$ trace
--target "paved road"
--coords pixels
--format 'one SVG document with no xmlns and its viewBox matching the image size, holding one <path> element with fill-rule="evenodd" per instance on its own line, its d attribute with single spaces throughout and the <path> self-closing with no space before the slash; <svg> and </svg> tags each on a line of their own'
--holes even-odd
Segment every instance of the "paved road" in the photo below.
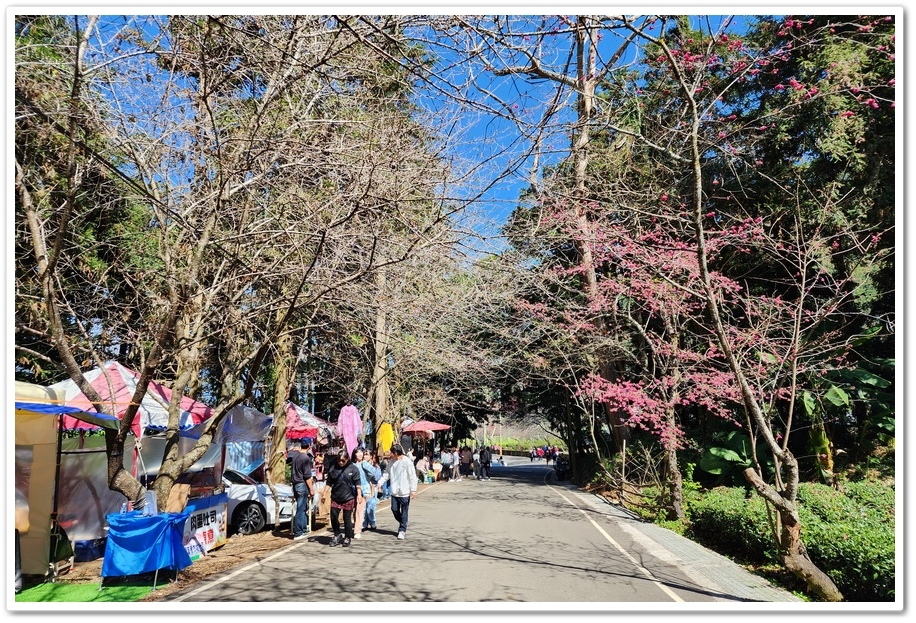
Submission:
<svg viewBox="0 0 916 623">
<path fill-rule="evenodd" d="M 638 609 L 702 609 L 766 603 L 797 607 L 799 600 L 726 559 L 670 531 L 641 521 L 626 511 L 563 483 L 548 484 L 549 467 L 525 458 L 507 457 L 508 466 L 494 467 L 491 481 L 466 480 L 426 485 L 410 506 L 410 528 L 405 541 L 395 539 L 396 525 L 386 502 L 378 508 L 378 531 L 366 533 L 349 548 L 327 546 L 330 535 L 319 531 L 311 542 L 299 541 L 258 563 L 238 569 L 168 598 L 165 602 L 233 602 L 232 609 L 246 609 L 243 605 L 299 601 L 312 612 L 320 602 L 373 603 L 376 609 L 383 603 L 416 606 L 416 602 L 499 603 L 522 609 L 535 605 L 541 611 L 577 605 L 577 609 L 619 611 L 627 603 Z"/>
</svg>

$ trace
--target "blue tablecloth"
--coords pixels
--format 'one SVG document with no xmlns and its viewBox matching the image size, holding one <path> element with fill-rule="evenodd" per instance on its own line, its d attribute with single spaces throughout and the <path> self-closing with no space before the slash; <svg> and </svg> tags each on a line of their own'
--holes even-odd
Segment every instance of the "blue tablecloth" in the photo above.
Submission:
<svg viewBox="0 0 916 623">
<path fill-rule="evenodd" d="M 184 526 L 190 514 L 186 512 L 178 513 L 162 513 L 155 515 L 143 516 L 139 510 L 123 514 L 110 514 L 106 516 L 109 526 L 107 541 L 101 572 L 102 577 L 133 575 L 151 572 L 165 568 L 177 571 L 192 565 L 192 560 L 183 545 L 183 536 Z"/>
</svg>

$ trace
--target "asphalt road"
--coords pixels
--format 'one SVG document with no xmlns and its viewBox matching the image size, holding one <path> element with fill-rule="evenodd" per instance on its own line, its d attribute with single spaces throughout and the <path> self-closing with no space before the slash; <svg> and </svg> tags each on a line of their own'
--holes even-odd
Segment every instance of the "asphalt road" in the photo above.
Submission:
<svg viewBox="0 0 916 623">
<path fill-rule="evenodd" d="M 344 602 L 344 610 L 371 603 L 371 609 L 415 610 L 425 604 L 478 604 L 491 604 L 493 611 L 508 608 L 543 612 L 575 609 L 589 612 L 656 609 L 730 611 L 761 604 L 799 607 L 799 600 L 731 562 L 667 530 L 642 522 L 626 511 L 564 483 L 550 483 L 548 466 L 525 458 L 507 457 L 508 466 L 493 468 L 491 481 L 466 480 L 427 485 L 410 504 L 410 524 L 406 540 L 396 540 L 397 525 L 386 502 L 378 508 L 378 532 L 367 532 L 349 548 L 327 546 L 331 535 L 319 531 L 311 542 L 299 541 L 254 565 L 246 566 L 169 597 L 163 604 L 224 604 L 221 610 L 246 610 L 272 604 L 300 605 L 310 612 Z"/>
</svg>

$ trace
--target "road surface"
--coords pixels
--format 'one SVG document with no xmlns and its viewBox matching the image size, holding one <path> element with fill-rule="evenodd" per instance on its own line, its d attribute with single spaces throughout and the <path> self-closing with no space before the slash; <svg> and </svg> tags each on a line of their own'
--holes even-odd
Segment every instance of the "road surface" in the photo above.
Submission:
<svg viewBox="0 0 916 623">
<path fill-rule="evenodd" d="M 633 609 L 728 610 L 755 604 L 799 606 L 799 600 L 731 562 L 667 530 L 641 521 L 629 512 L 565 483 L 551 482 L 549 466 L 521 457 L 507 457 L 507 466 L 494 466 L 490 481 L 470 479 L 428 485 L 411 501 L 407 539 L 396 540 L 397 525 L 386 502 L 379 505 L 377 532 L 367 532 L 349 548 L 329 547 L 330 533 L 318 532 L 311 541 L 299 541 L 257 563 L 243 567 L 166 598 L 166 604 L 232 604 L 229 610 L 245 610 L 271 604 L 301 604 L 311 612 L 342 601 L 346 610 L 357 604 L 371 604 L 376 611 L 386 604 L 413 611 L 420 604 L 511 604 L 512 609 L 616 611 L 629 604 Z"/>
</svg>

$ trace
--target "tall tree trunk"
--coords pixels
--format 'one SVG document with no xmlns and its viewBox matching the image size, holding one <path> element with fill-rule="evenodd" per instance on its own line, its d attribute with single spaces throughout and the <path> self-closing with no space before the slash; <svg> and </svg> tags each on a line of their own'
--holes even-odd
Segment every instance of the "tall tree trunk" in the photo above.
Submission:
<svg viewBox="0 0 916 623">
<path fill-rule="evenodd" d="M 590 223 L 585 208 L 589 196 L 587 182 L 588 176 L 587 172 L 590 156 L 589 148 L 591 139 L 590 124 L 593 112 L 596 89 L 600 81 L 597 71 L 597 52 L 588 16 L 581 16 L 577 19 L 576 42 L 577 123 L 575 128 L 572 149 L 574 180 L 574 192 L 576 217 L 580 235 L 575 238 L 576 249 L 583 271 L 584 290 L 591 301 L 599 299 L 598 278 L 590 242 L 593 238 Z M 618 411 L 605 404 L 601 407 L 614 437 L 617 451 L 621 450 L 629 436 L 629 429 L 624 424 Z M 599 362 L 599 374 L 607 380 L 612 382 L 616 377 L 616 371 L 607 357 L 602 355 Z M 608 335 L 610 330 L 603 316 L 599 315 L 593 320 L 601 335 Z"/>
<path fill-rule="evenodd" d="M 286 483 L 286 439 L 287 429 L 286 406 L 296 369 L 296 355 L 294 351 L 293 338 L 292 333 L 283 333 L 277 338 L 275 346 L 275 385 L 273 411 L 273 422 L 268 441 L 267 471 L 270 483 Z"/>
<path fill-rule="evenodd" d="M 803 581 L 821 598 L 830 602 L 836 602 L 844 600 L 842 594 L 830 577 L 816 566 L 809 558 L 801 536 L 801 524 L 796 506 L 763 481 L 753 468 L 749 468 L 744 471 L 744 477 L 767 502 L 773 505 L 777 513 L 778 523 L 776 536 L 779 555 L 784 566 Z"/>
<path fill-rule="evenodd" d="M 665 465 L 664 474 L 668 500 L 668 520 L 684 520 L 686 516 L 683 500 L 683 480 L 679 468 L 676 448 L 672 440 L 665 443 Z M 667 424 L 670 429 L 674 429 L 676 422 L 675 408 L 669 406 L 667 413 Z"/>
<path fill-rule="evenodd" d="M 380 426 L 388 420 L 388 397 L 389 399 L 387 362 L 388 352 L 388 338 L 386 310 L 383 302 L 385 298 L 386 278 L 385 269 L 381 268 L 376 273 L 376 284 L 378 295 L 375 330 L 373 338 L 374 352 L 374 363 L 371 386 L 374 399 L 373 406 L 373 431 L 378 431 Z"/>
<path fill-rule="evenodd" d="M 690 112 L 691 126 L 690 134 L 691 192 L 691 219 L 693 225 L 700 284 L 704 297 L 713 333 L 739 389 L 747 417 L 753 422 L 774 457 L 782 483 L 779 490 L 765 483 L 753 468 L 745 469 L 744 476 L 757 492 L 774 506 L 781 526 L 775 538 L 785 567 L 805 582 L 811 590 L 827 601 L 842 601 L 842 595 L 833 581 L 810 561 L 801 539 L 801 526 L 795 503 L 799 482 L 798 464 L 791 452 L 777 443 L 772 423 L 764 412 L 736 354 L 720 310 L 720 294 L 714 284 L 709 265 L 709 257 L 704 219 L 706 197 L 703 187 L 703 157 L 700 141 L 702 115 L 694 98 L 692 87 L 679 70 L 676 63 L 671 62 Z M 671 54 L 664 42 L 656 40 L 671 58 Z"/>
</svg>

